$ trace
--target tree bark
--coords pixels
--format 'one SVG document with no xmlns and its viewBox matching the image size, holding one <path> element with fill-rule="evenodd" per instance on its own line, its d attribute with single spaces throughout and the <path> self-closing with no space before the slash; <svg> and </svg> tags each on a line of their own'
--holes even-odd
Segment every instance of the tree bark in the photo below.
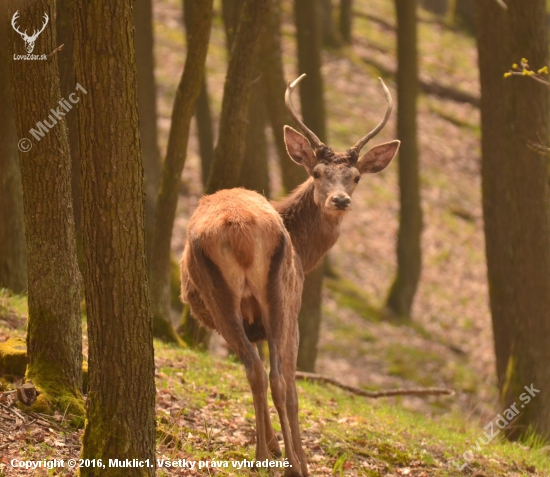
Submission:
<svg viewBox="0 0 550 477">
<path fill-rule="evenodd" d="M 6 0 L 0 0 L 0 64 L 0 118 L 0 172 L 0 226 L 0 288 L 7 288 L 16 293 L 24 293 L 27 288 L 27 261 L 25 239 L 23 202 L 21 176 L 18 160 L 17 135 L 15 127 L 9 71 L 8 39 L 7 4 Z"/>
<path fill-rule="evenodd" d="M 154 54 L 153 17 L 152 0 L 134 0 L 133 5 L 133 18 L 135 26 L 135 38 L 136 62 L 138 93 L 139 126 L 141 142 L 144 173 L 145 205 L 145 232 L 146 254 L 149 263 L 151 256 L 151 252 L 155 222 L 155 210 L 160 181 L 162 166 L 158 144 L 156 94 L 156 85 L 154 73 L 155 64 Z"/>
<path fill-rule="evenodd" d="M 176 211 L 182 171 L 185 164 L 190 124 L 200 90 L 210 33 L 212 18 L 212 0 L 204 0 L 194 3 L 193 24 L 188 34 L 188 51 L 185 65 L 174 103 L 166 158 L 164 163 L 157 203 L 156 218 L 150 268 L 150 284 L 155 336 L 169 342 L 181 343 L 179 337 L 173 328 L 170 319 L 170 265 L 172 232 Z"/>
<path fill-rule="evenodd" d="M 221 189 L 234 187 L 239 178 L 242 164 L 246 141 L 248 108 L 253 69 L 253 63 L 258 50 L 261 30 L 267 19 L 271 0 L 245 0 L 232 47 L 224 89 L 218 141 L 215 149 L 214 156 L 206 191 L 209 194 Z"/>
<path fill-rule="evenodd" d="M 497 376 L 500 390 L 504 384 L 514 328 L 514 317 L 518 307 L 510 293 L 505 293 L 508 286 L 504 281 L 505 274 L 509 272 L 515 275 L 514 264 L 509 260 L 499 261 L 503 251 L 508 247 L 511 238 L 502 235 L 508 220 L 508 208 L 513 207 L 514 198 L 506 191 L 511 190 L 514 179 L 507 170 L 511 166 L 501 158 L 509 158 L 507 136 L 510 132 L 507 115 L 507 104 L 511 102 L 511 81 L 503 81 L 503 73 L 509 69 L 514 61 L 511 54 L 508 41 L 502 46 L 496 43 L 494 35 L 508 27 L 507 14 L 494 0 L 484 0 L 479 3 L 478 14 L 486 26 L 478 32 L 478 46 L 480 77 L 482 97 L 481 105 L 482 151 L 482 191 L 489 290 L 495 346 Z M 507 171 L 499 180 L 500 171 Z"/>
<path fill-rule="evenodd" d="M 348 44 L 352 44 L 352 20 L 353 16 L 352 9 L 352 0 L 340 0 L 340 12 L 339 23 L 340 33 L 344 41 Z"/>
<path fill-rule="evenodd" d="M 198 97 L 196 101 L 195 116 L 198 132 L 199 150 L 201 161 L 201 175 L 203 186 L 205 186 L 207 181 L 214 154 L 214 131 L 206 77 L 206 72 L 204 72 L 201 83 L 201 89 Z M 193 0 L 183 0 L 184 14 L 184 19 L 186 32 L 190 31 L 192 24 L 193 4 Z"/>
<path fill-rule="evenodd" d="M 301 110 L 304 123 L 324 142 L 327 142 L 323 81 L 321 70 L 321 65 L 320 43 L 321 43 L 319 13 L 316 0 L 295 0 L 295 13 L 299 74 L 306 73 L 307 78 L 300 87 Z"/>
<path fill-rule="evenodd" d="M 300 338 L 298 354 L 297 369 L 304 371 L 313 372 L 315 367 L 320 330 L 321 318 L 322 292 L 324 273 L 324 267 L 321 265 L 308 273 L 305 278 L 302 296 L 302 303 L 299 315 L 299 330 Z"/>
<path fill-rule="evenodd" d="M 152 467 L 140 468 L 108 468 L 81 467 L 80 476 L 154 476 L 155 442 L 155 392 L 152 323 L 148 292 L 145 253 L 143 193 L 143 176 L 138 119 L 136 71 L 131 3 L 120 0 L 96 3 L 78 0 L 74 8 L 75 44 L 75 67 L 77 80 L 87 92 L 82 98 L 78 110 L 82 168 L 83 226 L 85 266 L 85 287 L 88 316 L 89 356 L 89 385 L 86 426 L 84 431 L 82 457 L 86 459 L 148 459 Z"/>
<path fill-rule="evenodd" d="M 195 116 L 198 132 L 199 150 L 201 161 L 201 177 L 203 185 L 205 187 L 209 174 L 214 155 L 214 130 L 211 110 L 206 77 L 204 72 L 203 76 L 200 93 L 196 103 L 195 112 Z"/>
<path fill-rule="evenodd" d="M 479 0 L 477 14 L 484 27 L 477 30 L 481 86 L 482 156 L 482 185 L 489 291 L 502 409 L 507 408 L 525 393 L 532 400 L 523 404 L 513 426 L 507 429 L 508 437 L 517 438 L 531 429 L 543 436 L 550 434 L 550 399 L 545 392 L 533 396 L 526 392 L 525 386 L 543 390 L 550 386 L 550 349 L 547 338 L 550 333 L 550 220 L 547 158 L 540 156 L 527 146 L 528 141 L 539 142 L 548 136 L 548 88 L 520 77 L 503 79 L 501 75 L 524 56 L 534 65 L 546 65 L 548 61 L 548 38 L 545 0 L 523 2 L 519 0 L 509 0 L 507 13 L 493 0 Z"/>
<path fill-rule="evenodd" d="M 315 0 L 295 0 L 295 12 L 299 73 L 306 73 L 307 77 L 300 89 L 301 110 L 304 123 L 324 142 L 327 142 L 325 111 L 323 92 L 323 81 L 321 72 L 320 37 L 319 26 L 320 28 L 319 14 Z M 301 309 L 299 313 L 300 343 L 298 357 L 298 367 L 305 371 L 314 371 L 321 317 L 322 288 L 323 280 L 323 267 L 319 267 L 308 274 L 305 279 Z"/>
<path fill-rule="evenodd" d="M 58 63 L 61 93 L 62 97 L 67 99 L 70 94 L 74 92 L 76 83 L 73 60 L 74 38 L 72 12 L 74 4 L 74 0 L 57 0 L 57 16 L 56 20 L 57 30 L 57 41 L 58 45 L 64 45 L 62 50 L 56 54 Z M 77 245 L 77 251 L 80 271 L 83 271 L 82 241 L 81 218 L 81 199 L 80 166 L 78 135 L 77 113 L 66 115 L 66 120 L 68 128 L 69 143 L 71 159 L 72 191 L 73 208 Z"/>
<path fill-rule="evenodd" d="M 265 131 L 267 115 L 264 99 L 263 90 L 263 77 L 256 76 L 257 81 L 253 84 L 250 96 L 250 104 L 248 114 L 249 126 L 247 130 L 246 146 L 240 176 L 235 186 L 243 187 L 255 191 L 270 199 L 269 179 L 269 173 L 267 157 L 268 153 L 267 140 Z M 255 68 L 257 74 L 259 75 L 259 69 Z"/>
<path fill-rule="evenodd" d="M 399 153 L 400 222 L 397 243 L 397 274 L 388 296 L 387 306 L 397 320 L 410 320 L 411 310 L 421 271 L 421 248 L 422 214 L 420 199 L 420 185 L 417 140 L 417 112 L 418 76 L 416 10 L 416 1 L 404 0 L 396 0 L 396 5 L 398 32 L 398 65 L 397 80 L 398 112 L 397 136 L 402 141 Z"/>
<path fill-rule="evenodd" d="M 286 87 L 281 48 L 281 33 L 280 29 L 281 19 L 281 13 L 280 0 L 272 1 L 269 17 L 261 43 L 259 55 L 266 107 L 273 134 L 281 168 L 283 184 L 286 194 L 292 191 L 307 179 L 307 174 L 304 168 L 298 165 L 289 158 L 284 140 L 283 129 L 285 125 L 291 125 L 292 121 L 285 105 L 284 98 Z"/>
<path fill-rule="evenodd" d="M 29 315 L 27 333 L 27 349 L 28 363 L 26 376 L 41 393 L 34 407 L 43 411 L 49 407 L 56 407 L 65 412 L 68 406 L 70 413 L 83 415 L 84 410 L 81 393 L 82 379 L 82 354 L 80 300 L 81 277 L 78 269 L 71 189 L 71 164 L 66 123 L 63 112 L 56 118 L 50 109 L 59 107 L 61 96 L 57 63 L 54 58 L 46 60 L 11 61 L 11 82 L 17 134 L 21 138 L 27 138 L 32 147 L 27 153 L 19 152 L 23 192 L 26 241 L 28 257 L 28 299 Z M 38 0 L 23 7 L 19 2 L 9 1 L 9 19 L 18 10 L 21 24 L 41 26 L 45 15 L 55 19 L 55 0 Z M 37 39 L 33 54 L 49 53 L 57 46 L 55 28 L 46 28 Z M 9 27 L 9 56 L 25 54 L 22 38 Z M 41 136 L 31 134 L 30 130 L 38 127 L 36 122 L 42 123 Z"/>
</svg>

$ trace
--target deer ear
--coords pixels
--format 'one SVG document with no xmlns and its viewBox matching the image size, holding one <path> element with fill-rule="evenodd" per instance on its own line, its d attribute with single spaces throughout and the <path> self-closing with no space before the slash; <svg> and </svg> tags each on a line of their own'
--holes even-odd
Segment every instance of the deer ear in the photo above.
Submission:
<svg viewBox="0 0 550 477">
<path fill-rule="evenodd" d="M 366 173 L 375 173 L 381 171 L 388 165 L 399 149 L 400 143 L 399 139 L 393 141 L 381 144 L 374 147 L 361 157 L 355 166 L 361 174 Z"/>
<path fill-rule="evenodd" d="M 289 126 L 284 125 L 284 138 L 288 154 L 294 162 L 305 167 L 309 171 L 311 172 L 317 163 L 313 150 L 308 140 L 301 134 Z"/>
</svg>

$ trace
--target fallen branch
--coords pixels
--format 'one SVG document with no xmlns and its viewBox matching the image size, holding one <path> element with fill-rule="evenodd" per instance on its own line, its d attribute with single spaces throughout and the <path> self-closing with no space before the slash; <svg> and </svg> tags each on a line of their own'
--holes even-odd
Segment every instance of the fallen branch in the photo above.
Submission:
<svg viewBox="0 0 550 477">
<path fill-rule="evenodd" d="M 396 396 L 409 395 L 421 396 L 430 395 L 455 395 L 454 391 L 446 388 L 421 388 L 397 389 L 382 391 L 368 391 L 341 383 L 335 379 L 330 377 L 314 373 L 296 371 L 295 375 L 296 379 L 313 381 L 330 384 L 354 394 L 370 398 L 376 398 Z"/>
</svg>

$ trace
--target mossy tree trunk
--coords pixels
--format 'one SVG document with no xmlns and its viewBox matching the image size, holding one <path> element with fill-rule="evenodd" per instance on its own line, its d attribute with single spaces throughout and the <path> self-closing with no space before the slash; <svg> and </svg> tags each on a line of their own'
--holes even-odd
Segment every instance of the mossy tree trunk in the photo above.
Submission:
<svg viewBox="0 0 550 477">
<path fill-rule="evenodd" d="M 182 171 L 185 163 L 190 125 L 195 108 L 195 103 L 200 92 L 212 21 L 212 0 L 202 0 L 193 3 L 193 21 L 188 34 L 187 58 L 174 103 L 166 158 L 164 162 L 160 188 L 158 193 L 155 227 L 150 269 L 150 284 L 154 323 L 155 336 L 166 341 L 179 343 L 180 339 L 172 326 L 170 316 L 170 278 L 171 240 L 178 199 Z"/>
<path fill-rule="evenodd" d="M 323 80 L 321 72 L 321 64 L 320 45 L 321 41 L 319 11 L 315 0 L 295 0 L 295 13 L 298 55 L 298 64 L 299 74 L 306 73 L 307 77 L 300 87 L 301 110 L 304 123 L 324 142 L 327 142 L 324 96 L 323 91 Z M 302 299 L 302 306 L 299 314 L 300 342 L 298 357 L 298 367 L 305 371 L 313 371 L 315 366 L 316 351 L 321 321 L 321 311 L 323 276 L 323 267 L 317 267 L 306 275 Z"/>
<path fill-rule="evenodd" d="M 224 88 L 218 140 L 214 153 L 214 157 L 206 189 L 209 194 L 221 189 L 234 187 L 239 178 L 243 161 L 246 143 L 248 107 L 254 68 L 254 61 L 259 48 L 260 34 L 263 26 L 268 17 L 271 0 L 245 0 L 242 6 L 240 18 L 233 42 Z"/>
<path fill-rule="evenodd" d="M 23 201 L 20 169 L 18 162 L 17 135 L 15 127 L 11 88 L 10 85 L 8 43 L 7 0 L 0 0 L 0 65 L 0 128 L 0 192 L 0 288 L 7 288 L 17 293 L 23 293 L 27 288 L 27 265 L 24 224 Z"/>
<path fill-rule="evenodd" d="M 421 249 L 422 215 L 420 199 L 420 182 L 418 158 L 417 131 L 418 62 L 417 49 L 416 1 L 410 0 L 395 0 L 397 19 L 398 67 L 397 78 L 397 136 L 402 141 L 398 157 L 399 164 L 400 217 L 397 244 L 397 272 L 387 300 L 387 306 L 392 314 L 392 318 L 402 321 L 410 320 L 411 311 L 421 272 Z"/>
<path fill-rule="evenodd" d="M 274 135 L 274 140 L 281 168 L 283 185 L 286 193 L 290 192 L 307 179 L 307 174 L 304 168 L 298 165 L 289 158 L 284 140 L 283 129 L 285 125 L 291 125 L 292 121 L 285 105 L 284 96 L 287 85 L 285 79 L 282 56 L 281 43 L 281 11 L 280 0 L 274 0 L 271 5 L 269 17 L 266 23 L 266 30 L 262 37 L 259 56 L 265 100 L 268 118 Z"/>
<path fill-rule="evenodd" d="M 344 41 L 348 44 L 352 44 L 352 20 L 353 16 L 352 9 L 352 0 L 340 0 L 340 8 L 339 25 L 340 33 Z"/>
<path fill-rule="evenodd" d="M 504 11 L 494 0 L 479 0 L 478 5 L 478 19 L 483 28 L 478 28 L 478 46 L 481 84 L 482 160 L 482 189 L 490 302 L 502 409 L 506 409 L 515 402 L 521 405 L 520 413 L 507 431 L 509 437 L 516 438 L 533 430 L 546 437 L 550 434 L 550 398 L 546 390 L 550 385 L 550 348 L 547 343 L 550 332 L 550 203 L 548 161 L 528 147 L 529 141 L 538 142 L 548 137 L 548 88 L 525 78 L 502 78 L 503 73 L 525 56 L 533 66 L 548 65 L 548 34 L 546 20 L 546 5 L 544 0 L 525 1 L 507 0 L 508 11 Z M 521 395 L 530 398 L 529 403 Z"/>
<path fill-rule="evenodd" d="M 11 61 L 11 80 L 16 127 L 19 138 L 28 138 L 33 146 L 27 153 L 19 152 L 23 191 L 26 239 L 28 259 L 28 297 L 29 315 L 27 333 L 28 366 L 26 376 L 42 393 L 36 405 L 57 407 L 65 411 L 68 405 L 72 414 L 82 414 L 84 410 L 81 393 L 82 379 L 82 346 L 80 304 L 81 277 L 78 269 L 71 187 L 71 162 L 66 121 L 61 113 L 57 119 L 50 109 L 58 109 L 61 98 L 57 60 L 53 58 L 40 61 Z M 20 19 L 28 25 L 42 25 L 44 13 L 55 19 L 56 0 L 38 0 L 24 6 L 15 1 L 9 1 L 9 18 L 18 10 Z M 46 28 L 36 41 L 34 54 L 50 53 L 57 45 L 55 28 Z M 9 32 L 9 56 L 26 53 L 20 36 L 10 27 Z M 53 125 L 39 140 L 29 134 L 30 128 L 36 128 L 39 121 Z"/>
<path fill-rule="evenodd" d="M 133 17 L 135 28 L 136 69 L 137 73 L 139 123 L 144 173 L 145 205 L 145 227 L 146 253 L 148 262 L 150 261 L 155 221 L 155 212 L 162 167 L 158 144 L 156 94 L 156 85 L 154 73 L 155 62 L 154 55 L 153 16 L 151 0 L 134 0 L 133 5 Z"/>
<path fill-rule="evenodd" d="M 150 459 L 151 468 L 80 468 L 80 476 L 153 476 L 155 452 L 155 396 L 152 318 L 149 303 L 145 254 L 143 188 L 143 175 L 138 120 L 137 91 L 132 4 L 121 0 L 98 3 L 77 0 L 74 11 L 75 41 L 75 67 L 77 80 L 87 92 L 81 99 L 78 110 L 82 168 L 83 226 L 85 268 L 85 287 L 88 316 L 89 358 L 89 375 L 86 425 L 83 438 L 82 458 Z"/>
</svg>

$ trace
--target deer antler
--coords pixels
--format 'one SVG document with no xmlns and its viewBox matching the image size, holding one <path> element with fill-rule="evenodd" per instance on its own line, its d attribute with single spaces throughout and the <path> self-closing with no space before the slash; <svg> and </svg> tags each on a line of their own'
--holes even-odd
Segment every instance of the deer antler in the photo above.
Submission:
<svg viewBox="0 0 550 477">
<path fill-rule="evenodd" d="M 12 18 L 11 24 L 14 30 L 22 36 L 22 37 L 27 36 L 26 33 L 26 29 L 24 33 L 19 30 L 16 24 L 16 20 L 18 19 L 19 15 L 19 11 L 16 11 Z"/>
<path fill-rule="evenodd" d="M 292 106 L 291 101 L 291 95 L 296 86 L 299 84 L 306 75 L 307 74 L 303 74 L 291 83 L 289 81 L 285 94 L 285 103 L 288 110 L 291 116 L 296 122 L 298 126 L 312 145 L 314 149 L 320 147 L 324 145 L 316 135 L 308 128 L 305 125 L 299 118 L 295 112 Z"/>
<path fill-rule="evenodd" d="M 45 21 L 40 31 L 34 31 L 32 36 L 29 38 L 32 40 L 36 40 L 36 39 L 44 30 L 48 23 L 49 19 L 48 15 L 46 14 L 44 14 Z"/>
<path fill-rule="evenodd" d="M 371 131 L 357 142 L 351 149 L 359 153 L 365 144 L 378 134 L 383 128 L 386 124 L 390 116 L 393 106 L 393 101 L 390 92 L 381 78 L 378 78 L 384 93 L 386 100 L 388 104 L 385 114 L 383 118 L 377 126 Z"/>
</svg>

